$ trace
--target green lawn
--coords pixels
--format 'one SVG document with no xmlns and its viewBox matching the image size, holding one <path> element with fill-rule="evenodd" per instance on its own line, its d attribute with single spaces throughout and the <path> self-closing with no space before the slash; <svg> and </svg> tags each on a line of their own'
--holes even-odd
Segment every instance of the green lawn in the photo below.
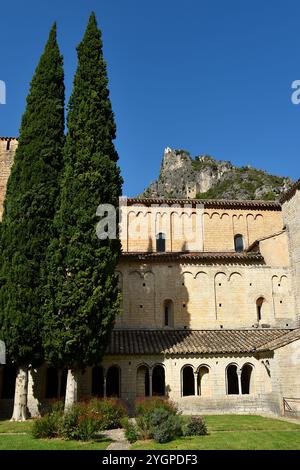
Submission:
<svg viewBox="0 0 300 470">
<path fill-rule="evenodd" d="M 141 450 L 223 450 L 300 450 L 300 425 L 285 421 L 257 416 L 239 415 L 213 415 L 205 417 L 209 432 L 209 436 L 202 436 L 185 438 L 181 438 L 166 444 L 158 444 L 153 441 L 140 441 L 134 444 L 131 448 Z"/>
<path fill-rule="evenodd" d="M 25 422 L 20 422 L 0 421 L 0 450 L 105 450 L 111 442 L 111 440 L 104 438 L 100 438 L 94 442 L 89 442 L 67 441 L 59 439 L 37 439 L 33 438 L 30 432 L 33 423 L 32 419 Z"/>
</svg>

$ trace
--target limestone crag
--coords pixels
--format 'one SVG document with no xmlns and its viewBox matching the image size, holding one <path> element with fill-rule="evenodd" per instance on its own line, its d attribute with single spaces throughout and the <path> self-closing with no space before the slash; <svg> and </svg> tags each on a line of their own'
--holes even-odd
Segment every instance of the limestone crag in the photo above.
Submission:
<svg viewBox="0 0 300 470">
<path fill-rule="evenodd" d="M 206 155 L 200 155 L 192 158 L 188 151 L 184 150 L 173 150 L 168 147 L 164 151 L 159 178 L 151 184 L 143 193 L 144 197 L 194 198 L 229 199 L 258 199 L 275 200 L 293 184 L 290 178 L 273 176 L 262 170 L 256 169 L 250 166 L 240 167 L 235 167 L 231 162 L 227 161 L 217 160 L 210 156 Z"/>
</svg>

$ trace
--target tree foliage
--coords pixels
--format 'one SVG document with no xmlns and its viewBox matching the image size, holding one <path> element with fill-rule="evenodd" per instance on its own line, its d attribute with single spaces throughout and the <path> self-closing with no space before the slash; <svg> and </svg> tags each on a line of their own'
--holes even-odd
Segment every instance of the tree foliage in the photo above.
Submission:
<svg viewBox="0 0 300 470">
<path fill-rule="evenodd" d="M 55 229 L 58 236 L 51 245 L 48 260 L 48 269 L 49 273 L 45 311 L 44 341 L 47 361 L 55 365 L 65 365 L 69 367 L 84 367 L 100 361 L 104 352 L 115 318 L 119 311 L 119 295 L 115 270 L 120 252 L 120 240 L 98 240 L 96 232 L 96 226 L 100 219 L 95 214 L 100 203 L 110 203 L 117 207 L 122 181 L 117 163 L 118 156 L 113 143 L 116 132 L 114 117 L 109 97 L 107 71 L 103 56 L 101 35 L 94 14 L 92 14 L 82 41 L 78 47 L 78 64 L 68 108 L 68 130 L 64 152 L 65 167 L 61 183 L 60 205 L 55 218 Z"/>
<path fill-rule="evenodd" d="M 56 25 L 54 25 L 50 33 L 48 41 L 32 80 L 25 110 L 21 124 L 19 142 L 7 188 L 3 219 L 1 227 L 0 314 L 1 335 L 6 343 L 9 359 L 20 365 L 29 365 L 42 359 L 41 329 L 42 289 L 45 273 L 45 254 L 53 234 L 52 226 L 59 189 L 58 180 L 62 167 L 62 151 L 64 143 L 64 83 L 63 60 L 58 47 L 56 36 Z"/>
</svg>

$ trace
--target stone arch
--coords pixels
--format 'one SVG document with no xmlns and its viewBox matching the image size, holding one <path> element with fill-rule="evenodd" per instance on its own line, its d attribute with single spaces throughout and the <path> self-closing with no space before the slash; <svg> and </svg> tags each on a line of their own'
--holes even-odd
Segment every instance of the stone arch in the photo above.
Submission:
<svg viewBox="0 0 300 470">
<path fill-rule="evenodd" d="M 235 252 L 243 252 L 245 247 L 244 239 L 242 234 L 238 234 L 234 235 L 234 244 Z"/>
<path fill-rule="evenodd" d="M 195 384 L 194 371 L 194 367 L 189 364 L 182 366 L 181 373 L 182 392 L 182 396 L 190 396 L 195 395 Z"/>
<path fill-rule="evenodd" d="M 102 366 L 94 366 L 92 369 L 92 385 L 91 389 L 92 393 L 93 396 L 102 397 L 104 397 L 104 370 Z"/>
<path fill-rule="evenodd" d="M 267 303 L 265 297 L 263 296 L 259 296 L 256 300 L 256 315 L 257 323 L 266 319 L 266 307 Z"/>
<path fill-rule="evenodd" d="M 207 364 L 203 364 L 198 367 L 197 374 L 197 393 L 199 396 L 206 397 L 210 397 L 211 395 L 210 378 L 209 373 L 210 375 L 210 368 Z"/>
<path fill-rule="evenodd" d="M 244 364 L 241 370 L 241 390 L 242 394 L 249 394 L 253 393 L 253 389 L 254 389 L 253 383 L 254 377 L 253 378 L 254 371 L 254 367 L 251 363 L 247 363 L 245 364 Z"/>
<path fill-rule="evenodd" d="M 163 365 L 161 364 L 157 364 L 153 367 L 152 372 L 152 395 L 155 396 L 165 396 L 166 392 L 165 379 L 165 369 Z"/>
<path fill-rule="evenodd" d="M 150 378 L 149 369 L 148 365 L 143 363 L 144 364 L 140 364 L 137 368 L 136 377 L 136 396 L 139 397 L 146 397 L 150 396 Z"/>
<path fill-rule="evenodd" d="M 151 219 L 151 214 L 149 211 L 145 212 L 141 210 L 137 211 L 130 210 L 127 215 L 127 247 L 128 251 L 137 251 L 137 243 L 139 247 L 139 251 L 147 251 L 148 247 L 149 239 L 146 234 L 151 237 L 150 229 Z"/>
<path fill-rule="evenodd" d="M 159 232 L 157 233 L 156 234 L 156 252 L 165 252 L 166 250 L 166 233 L 164 232 Z"/>
<path fill-rule="evenodd" d="M 109 397 L 118 397 L 118 399 L 121 395 L 121 370 L 119 366 L 117 365 L 113 365 L 108 368 L 106 376 L 106 396 Z"/>
<path fill-rule="evenodd" d="M 14 398 L 15 390 L 15 386 L 17 371 L 17 367 L 14 365 L 5 365 L 1 367 L 0 368 L 0 398 L 3 399 L 12 399 Z"/>
<path fill-rule="evenodd" d="M 239 394 L 238 370 L 238 368 L 237 364 L 233 363 L 232 363 L 227 366 L 226 371 L 226 387 L 227 395 L 234 395 Z"/>
<path fill-rule="evenodd" d="M 284 317 L 288 316 L 288 313 L 290 309 L 290 303 L 288 283 L 288 277 L 285 275 L 279 275 L 281 274 L 272 276 L 272 292 L 274 309 L 274 313 L 276 317 Z"/>
</svg>

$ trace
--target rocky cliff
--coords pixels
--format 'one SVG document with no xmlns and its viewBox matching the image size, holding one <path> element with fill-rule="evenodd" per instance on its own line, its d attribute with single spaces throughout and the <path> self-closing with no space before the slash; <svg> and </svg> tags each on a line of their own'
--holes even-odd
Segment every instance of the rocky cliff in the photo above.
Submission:
<svg viewBox="0 0 300 470">
<path fill-rule="evenodd" d="M 289 178 L 271 175 L 264 171 L 247 166 L 243 167 L 237 167 L 233 165 L 228 161 L 217 160 L 210 156 L 206 155 L 201 155 L 194 158 L 185 150 L 173 150 L 166 147 L 163 157 L 160 171 L 159 178 L 155 181 L 144 191 L 143 196 L 148 197 L 188 198 L 211 199 L 252 199 L 275 200 L 292 185 L 292 180 Z"/>
</svg>

